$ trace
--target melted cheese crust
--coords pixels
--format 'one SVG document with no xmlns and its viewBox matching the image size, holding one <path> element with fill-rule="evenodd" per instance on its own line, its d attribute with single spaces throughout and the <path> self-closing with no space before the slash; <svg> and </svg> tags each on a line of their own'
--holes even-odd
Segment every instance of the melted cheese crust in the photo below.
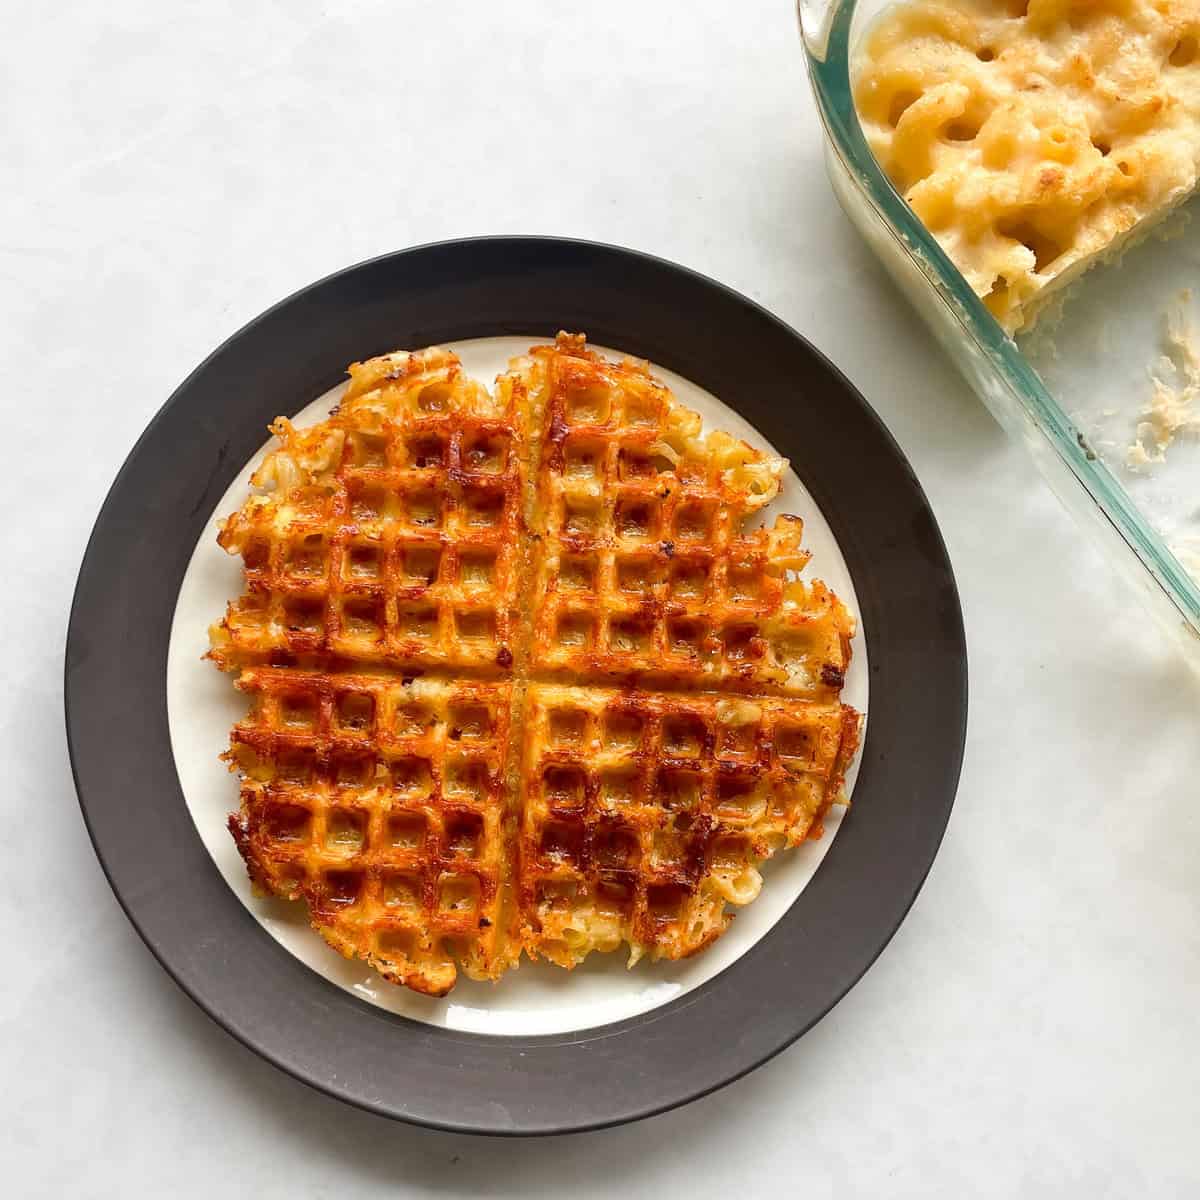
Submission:
<svg viewBox="0 0 1200 1200">
<path fill-rule="evenodd" d="M 868 143 L 893 183 L 1007 331 L 1028 328 L 1049 295 L 1095 263 L 1120 251 L 1132 235 L 1168 213 L 1195 189 L 1200 158 L 1200 0 L 906 0 L 886 10 L 866 36 L 853 68 L 855 101 Z"/>
</svg>

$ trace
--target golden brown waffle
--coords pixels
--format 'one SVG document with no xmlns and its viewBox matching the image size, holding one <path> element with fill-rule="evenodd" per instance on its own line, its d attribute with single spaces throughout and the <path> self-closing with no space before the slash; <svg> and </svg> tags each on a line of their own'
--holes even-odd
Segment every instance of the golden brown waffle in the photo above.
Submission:
<svg viewBox="0 0 1200 1200">
<path fill-rule="evenodd" d="M 627 941 L 634 961 L 643 956 L 674 959 L 697 952 L 718 936 L 731 920 L 725 904 L 745 905 L 757 896 L 762 882 L 757 867 L 777 849 L 820 834 L 823 814 L 838 794 L 857 743 L 859 717 L 849 706 L 706 694 L 671 694 L 534 684 L 529 687 L 524 726 L 520 892 L 524 949 L 570 968 L 594 950 L 612 950 Z"/>
<path fill-rule="evenodd" d="M 434 348 L 417 354 L 392 354 L 350 367 L 351 382 L 338 411 L 316 427 L 299 431 L 284 417 L 271 426 L 281 443 L 254 476 L 252 483 L 263 490 L 227 521 L 218 540 L 225 549 L 242 554 L 248 590 L 213 633 L 212 657 L 225 669 L 291 657 L 317 663 L 342 659 L 364 667 L 434 665 L 499 673 L 511 666 L 524 440 L 513 410 L 501 408 L 482 387 L 465 376 L 455 355 Z"/>
<path fill-rule="evenodd" d="M 230 817 L 230 827 L 256 883 L 266 892 L 307 900 L 314 925 L 340 952 L 363 957 L 386 977 L 430 994 L 443 994 L 454 983 L 456 961 L 474 978 L 496 978 L 507 966 L 514 944 L 504 929 L 509 850 L 503 771 L 511 706 L 511 684 L 399 678 L 250 667 L 237 682 L 251 698 L 250 714 L 233 729 L 230 761 L 242 772 L 242 811 Z"/>
<path fill-rule="evenodd" d="M 844 682 L 852 624 L 842 604 L 821 583 L 810 585 L 797 578 L 810 557 L 801 547 L 802 521 L 782 515 L 769 530 L 744 531 L 745 521 L 777 495 L 786 463 L 716 430 L 700 438 L 700 417 L 684 407 L 637 361 L 614 364 L 585 349 L 583 338 L 561 336 L 554 347 L 539 347 L 517 368 L 533 406 L 535 436 L 540 435 L 540 462 L 531 524 L 536 540 L 532 665 L 578 678 L 613 677 L 670 686 L 780 692 L 810 698 L 835 698 Z"/>
<path fill-rule="evenodd" d="M 745 530 L 745 522 L 776 495 L 785 464 L 719 432 L 701 438 L 700 422 L 637 362 L 612 363 L 587 350 L 582 337 L 563 335 L 512 363 L 490 396 L 446 350 L 392 354 L 353 366 L 347 395 L 327 421 L 301 431 L 282 418 L 272 428 L 281 441 L 253 478 L 260 491 L 224 524 L 219 543 L 244 557 L 247 591 L 211 631 L 212 657 L 252 699 L 250 714 L 234 728 L 228 760 L 242 775 L 241 809 L 229 823 L 258 890 L 307 901 L 314 924 L 337 950 L 364 958 L 388 978 L 433 995 L 446 993 L 462 967 L 472 978 L 497 978 L 525 952 L 571 967 L 591 952 L 629 943 L 632 957 L 678 958 L 708 945 L 760 888 L 759 865 L 777 849 L 818 835 L 858 743 L 859 715 L 840 702 L 854 620 L 824 584 L 802 582 L 801 521 L 781 516 L 770 529 Z"/>
</svg>

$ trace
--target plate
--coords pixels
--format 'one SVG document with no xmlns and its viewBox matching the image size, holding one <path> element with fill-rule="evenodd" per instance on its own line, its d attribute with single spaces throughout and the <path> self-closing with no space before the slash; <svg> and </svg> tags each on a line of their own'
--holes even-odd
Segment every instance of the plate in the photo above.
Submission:
<svg viewBox="0 0 1200 1200">
<path fill-rule="evenodd" d="M 768 862 L 762 871 L 770 883 L 754 903 L 738 912 L 730 930 L 706 953 L 678 962 L 644 963 L 632 974 L 625 967 L 625 954 L 594 955 L 569 975 L 549 962 L 524 962 L 497 987 L 460 976 L 450 1000 L 436 1000 L 385 983 L 365 962 L 340 958 L 310 926 L 303 905 L 253 898 L 245 866 L 228 831 L 227 816 L 240 803 L 236 781 L 217 759 L 213 747 L 224 748 L 230 727 L 245 714 L 245 701 L 204 656 L 208 648 L 207 627 L 244 588 L 241 559 L 223 553 L 216 541 L 220 521 L 240 506 L 249 492 L 249 480 L 271 443 L 265 443 L 218 501 L 199 539 L 180 588 L 168 652 L 167 679 L 168 713 L 173 752 L 185 800 L 206 846 L 226 880 L 269 934 L 327 979 L 383 1008 L 448 1028 L 485 1033 L 563 1033 L 594 1027 L 653 1009 L 696 988 L 736 960 L 769 931 L 807 885 L 835 837 L 844 810 L 836 807 L 825 821 L 825 836 Z M 855 612 L 859 611 L 853 581 L 829 525 L 794 471 L 787 471 L 778 498 L 759 513 L 755 523 L 772 524 L 777 513 L 791 513 L 804 519 L 804 544 L 814 557 L 807 575 L 824 579 Z M 679 401 L 700 414 L 706 425 L 741 437 L 771 454 L 779 453 L 744 418 L 683 376 L 651 364 Z M 442 343 L 457 353 L 469 375 L 481 381 L 494 380 L 513 356 L 524 354 L 539 337 L 529 334 Z M 868 717 L 869 661 L 865 638 L 857 638 L 842 698 Z M 343 383 L 295 415 L 302 426 L 323 420 L 345 392 Z M 857 758 L 847 773 L 847 790 L 851 793 L 857 771 Z M 622 355 L 618 347 L 595 347 L 613 358 Z"/>
<path fill-rule="evenodd" d="M 164 967 L 211 1016 L 251 1048 L 297 1077 L 345 1101 L 415 1123 L 472 1132 L 531 1134 L 594 1128 L 661 1112 L 737 1078 L 797 1038 L 844 995 L 893 935 L 930 867 L 948 819 L 960 769 L 966 717 L 966 650 L 954 578 L 933 515 L 902 454 L 859 393 L 799 335 L 741 296 L 678 266 L 613 247 L 557 239 L 497 238 L 444 243 L 393 254 L 343 271 L 289 298 L 236 334 L 185 381 L 142 435 L 105 501 L 81 568 L 68 634 L 66 680 L 68 735 L 80 802 L 101 863 L 124 910 Z M 847 699 L 871 708 L 851 809 L 820 840 L 774 863 L 764 892 L 711 951 L 683 964 L 646 964 L 627 974 L 613 956 L 596 956 L 573 974 L 525 963 L 497 988 L 464 981 L 442 1002 L 390 988 L 325 948 L 293 906 L 253 899 L 220 820 L 236 803 L 236 785 L 216 761 L 238 706 L 228 681 L 200 660 L 204 626 L 239 589 L 237 565 L 212 547 L 212 521 L 232 509 L 272 417 L 332 405 L 347 362 L 398 347 L 452 344 L 484 380 L 514 351 L 561 328 L 585 330 L 592 344 L 647 358 L 708 422 L 775 449 L 793 463 L 783 506 L 804 516 L 817 574 L 842 591 L 861 617 Z"/>
</svg>

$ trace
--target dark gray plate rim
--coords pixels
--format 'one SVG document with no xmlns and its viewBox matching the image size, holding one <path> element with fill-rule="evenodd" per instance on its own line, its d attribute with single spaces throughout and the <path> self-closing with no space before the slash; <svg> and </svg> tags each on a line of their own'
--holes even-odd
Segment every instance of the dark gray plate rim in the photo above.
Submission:
<svg viewBox="0 0 1200 1200">
<path fill-rule="evenodd" d="M 672 263 L 617 247 L 557 238 L 495 237 L 444 242 L 397 252 L 342 270 L 282 301 L 226 341 L 172 395 L 135 445 L 104 502 L 82 562 L 70 618 L 65 663 L 66 729 L 80 805 L 99 860 L 126 915 L 163 967 L 198 1005 L 233 1036 L 288 1073 L 336 1098 L 384 1115 L 440 1129 L 506 1135 L 558 1133 L 603 1127 L 648 1116 L 700 1097 L 752 1070 L 806 1032 L 855 984 L 897 930 L 931 867 L 949 817 L 960 772 L 966 724 L 966 653 L 960 606 L 950 564 L 932 512 L 903 454 L 861 395 L 822 354 L 766 310 L 718 283 Z M 853 805 L 815 878 L 773 930 L 737 962 L 698 989 L 659 1009 L 597 1029 L 540 1037 L 491 1037 L 436 1028 L 388 1013 L 351 996 L 301 964 L 267 935 L 224 883 L 191 822 L 176 775 L 167 725 L 165 671 L 170 626 L 181 580 L 206 518 L 277 413 L 294 413 L 339 381 L 348 362 L 393 348 L 512 333 L 553 335 L 563 327 L 652 360 L 722 397 L 786 455 L 829 521 L 853 577 L 869 645 L 871 716 Z"/>
</svg>

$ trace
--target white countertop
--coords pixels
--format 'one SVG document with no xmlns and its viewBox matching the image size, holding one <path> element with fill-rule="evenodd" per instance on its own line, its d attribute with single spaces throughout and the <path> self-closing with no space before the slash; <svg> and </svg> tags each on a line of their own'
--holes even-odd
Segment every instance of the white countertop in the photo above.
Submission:
<svg viewBox="0 0 1200 1200">
<path fill-rule="evenodd" d="M 788 0 L 614 0 L 591 6 L 493 0 L 179 4 L 123 0 L 108 5 L 10 6 L 5 23 L 0 337 L 7 389 L 8 469 L 0 478 L 11 617 L 4 623 L 6 780 L 0 870 L 9 916 L 0 1000 L 0 1161 L 12 1195 L 278 1196 L 607 1194 L 961 1196 L 1182 1196 L 1200 1187 L 1195 1137 L 1200 985 L 1197 685 L 932 343 L 840 214 L 823 175 L 820 140 Z M 971 653 L 971 724 L 959 798 L 941 853 L 911 914 L 880 960 L 834 1012 L 792 1049 L 740 1082 L 678 1112 L 615 1131 L 522 1144 L 426 1133 L 343 1107 L 277 1072 L 215 1027 L 160 970 L 123 917 L 93 856 L 72 790 L 61 713 L 62 646 L 74 575 L 101 499 L 133 441 L 176 384 L 221 340 L 274 301 L 321 275 L 374 254 L 442 237 L 508 232 L 565 234 L 616 242 L 682 262 L 751 295 L 811 338 L 851 377 L 889 424 L 929 493 L 958 573 Z"/>
</svg>

